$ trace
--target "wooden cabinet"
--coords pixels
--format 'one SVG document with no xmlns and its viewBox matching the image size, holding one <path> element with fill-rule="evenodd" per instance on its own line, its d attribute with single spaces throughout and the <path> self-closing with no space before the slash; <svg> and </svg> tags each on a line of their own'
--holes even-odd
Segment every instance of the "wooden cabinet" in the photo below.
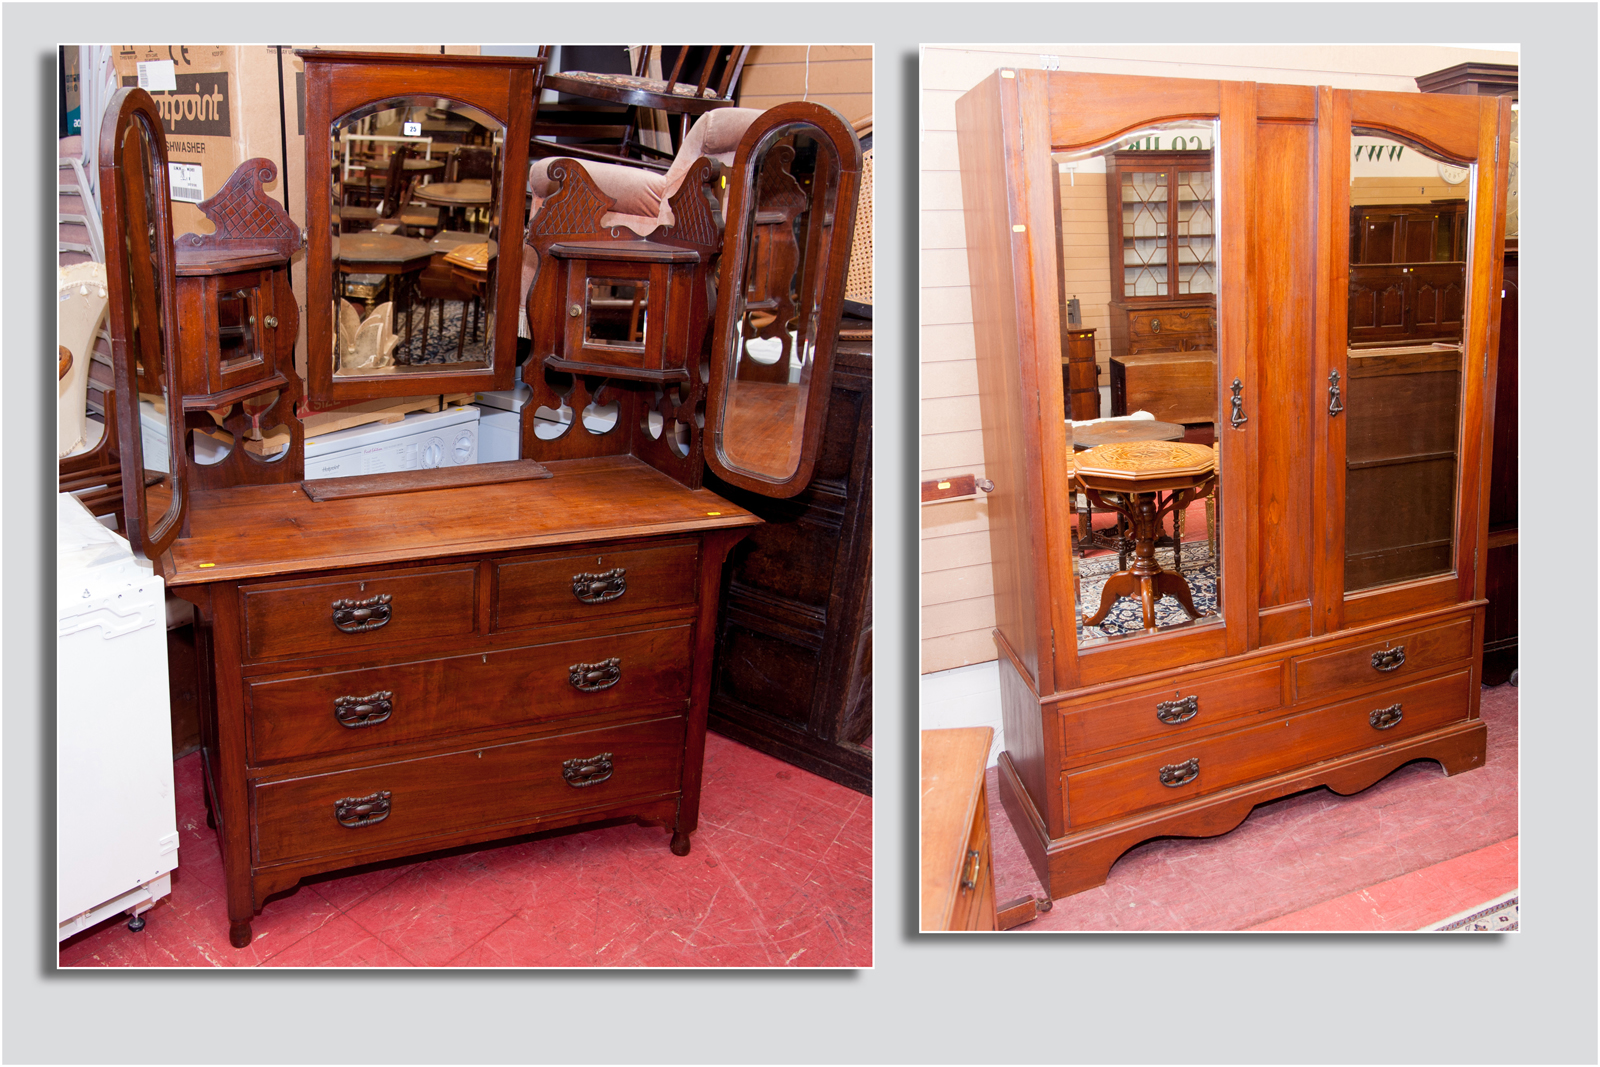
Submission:
<svg viewBox="0 0 1600 1067">
<path fill-rule="evenodd" d="M 1137 353 L 1112 358 L 1110 362 L 1111 414 L 1117 417 L 1140 410 L 1149 411 L 1157 420 L 1183 424 L 1212 424 L 1217 416 L 1217 390 L 1216 353 L 1211 351 Z"/>
<path fill-rule="evenodd" d="M 986 79 L 956 104 L 982 415 L 1001 689 L 1007 750 L 1000 758 L 1000 799 L 1053 897 L 1100 885 L 1118 855 L 1153 836 L 1210 836 L 1233 828 L 1260 802 L 1321 785 L 1348 794 L 1421 757 L 1455 774 L 1482 765 L 1486 735 L 1478 714 L 1478 650 L 1483 639 L 1486 457 L 1493 423 L 1484 384 L 1494 379 L 1510 107 L 1493 100 L 1436 98 L 1315 87 L 1003 70 Z M 1129 310 L 1112 334 L 1172 338 L 1170 293 L 1132 294 L 1118 248 L 1126 152 L 1102 153 L 1184 123 L 1215 134 L 1214 293 L 1192 293 L 1187 315 L 1215 317 L 1207 384 L 1215 401 L 1200 414 L 1215 430 L 1216 540 L 1184 547 L 1182 572 L 1199 610 L 1087 626 L 1117 559 L 1074 545 L 1069 455 L 1057 382 L 1059 322 L 1056 286 L 1057 165 L 1103 153 L 1110 192 L 1113 300 Z M 1425 167 L 1442 162 L 1469 171 L 1475 212 L 1448 226 L 1452 248 L 1466 241 L 1459 276 L 1459 337 L 1369 345 L 1352 324 L 1351 243 L 1342 220 L 1351 218 L 1356 134 L 1427 147 Z M 1140 461 L 1161 463 L 1156 445 Z"/>
<path fill-rule="evenodd" d="M 809 486 L 795 498 L 775 501 L 709 477 L 706 485 L 765 520 L 732 554 L 724 576 L 710 711 L 710 728 L 766 753 L 869 795 L 872 789 L 872 523 L 872 350 L 869 330 L 866 338 L 842 340 L 836 352 L 824 446 Z"/>
<path fill-rule="evenodd" d="M 993 931 L 997 926 L 985 773 L 994 731 L 989 727 L 973 728 L 923 731 L 921 735 L 921 765 L 919 793 L 921 798 L 921 929 L 925 931 Z"/>
<path fill-rule="evenodd" d="M 1105 157 L 1110 260 L 1110 348 L 1112 357 L 1144 353 L 1214 348 L 1216 275 L 1216 201 L 1210 153 L 1134 150 L 1108 153 Z"/>
<path fill-rule="evenodd" d="M 1351 346 L 1407 344 L 1436 341 L 1460 343 L 1465 305 L 1465 269 L 1468 229 L 1465 201 L 1450 201 L 1426 204 L 1373 204 L 1350 207 L 1350 287 L 1348 299 Z"/>
</svg>

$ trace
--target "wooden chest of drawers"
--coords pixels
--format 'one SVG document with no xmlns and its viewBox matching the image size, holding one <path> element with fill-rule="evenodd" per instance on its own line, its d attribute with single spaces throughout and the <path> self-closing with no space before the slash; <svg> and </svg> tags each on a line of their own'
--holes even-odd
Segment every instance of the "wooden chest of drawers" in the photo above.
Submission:
<svg viewBox="0 0 1600 1067">
<path fill-rule="evenodd" d="M 1150 412 L 1157 420 L 1184 424 L 1214 423 L 1217 416 L 1217 369 L 1215 351 L 1185 351 L 1181 352 L 1152 352 L 1111 357 L 1110 364 L 1111 412 L 1116 417 L 1141 410 Z"/>
<path fill-rule="evenodd" d="M 672 830 L 671 851 L 684 856 L 696 824 L 721 562 L 756 517 L 708 492 L 684 488 L 633 459 L 555 462 L 551 480 L 315 504 L 296 486 L 246 487 L 197 495 L 190 536 L 174 551 L 171 586 L 200 607 L 202 638 L 214 667 L 201 724 L 208 792 L 225 855 L 231 940 L 248 944 L 251 919 L 269 896 L 321 871 L 570 825 L 625 817 Z M 492 538 L 452 512 L 464 500 L 494 515 Z M 262 531 L 294 529 L 292 563 Z M 236 509 L 249 511 L 254 543 L 231 524 Z M 454 544 L 437 536 L 454 520 Z"/>
</svg>

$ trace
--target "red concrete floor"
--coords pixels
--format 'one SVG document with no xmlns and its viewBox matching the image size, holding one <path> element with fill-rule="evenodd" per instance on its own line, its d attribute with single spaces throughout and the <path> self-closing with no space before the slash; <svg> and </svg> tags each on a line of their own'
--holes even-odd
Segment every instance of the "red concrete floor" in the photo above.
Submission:
<svg viewBox="0 0 1600 1067">
<path fill-rule="evenodd" d="M 1052 909 L 1016 931 L 1417 930 L 1517 887 L 1517 688 L 1505 685 L 1482 691 L 1481 714 L 1489 730 L 1486 766 L 1448 778 L 1432 760 L 1409 763 L 1363 792 L 1345 798 L 1321 788 L 1261 805 L 1235 830 L 1213 838 L 1165 838 L 1138 845 L 1118 859 L 1103 886 L 1054 901 Z M 989 800 L 997 900 L 1045 893 L 999 800 L 997 772 L 990 769 Z"/>
<path fill-rule="evenodd" d="M 372 866 L 344 876 L 324 875 L 270 901 L 253 922 L 254 941 L 242 951 L 229 947 L 219 844 L 205 822 L 198 754 L 175 763 L 180 851 L 172 896 L 147 912 L 145 929 L 130 933 L 124 920 L 110 920 L 61 944 L 60 966 L 481 967 L 860 967 L 872 964 L 872 799 L 714 734 L 707 741 L 701 821 L 689 857 L 672 856 L 666 830 L 624 825 L 447 853 L 427 860 Z"/>
</svg>

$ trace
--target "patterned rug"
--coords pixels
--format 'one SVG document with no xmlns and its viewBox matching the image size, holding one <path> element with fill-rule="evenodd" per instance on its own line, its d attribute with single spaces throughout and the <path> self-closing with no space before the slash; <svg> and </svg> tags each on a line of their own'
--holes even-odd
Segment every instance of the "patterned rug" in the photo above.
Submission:
<svg viewBox="0 0 1600 1067">
<path fill-rule="evenodd" d="M 1422 932 L 1460 933 L 1501 932 L 1517 931 L 1519 927 L 1519 889 L 1508 893 L 1437 923 L 1422 928 Z"/>
<path fill-rule="evenodd" d="M 412 336 L 396 350 L 396 361 L 414 364 L 444 364 L 457 362 L 457 349 L 465 310 L 471 306 L 461 301 L 441 301 L 443 309 L 443 326 L 440 322 L 439 304 L 431 310 L 425 351 L 422 342 L 424 307 L 415 305 L 410 310 Z M 472 331 L 472 318 L 466 315 L 468 333 L 461 354 L 460 362 L 482 362 L 488 357 L 486 340 L 492 328 L 492 321 L 485 308 L 478 313 L 476 336 Z M 396 323 L 397 332 L 403 331 L 404 323 Z"/>
<path fill-rule="evenodd" d="M 1084 627 L 1083 616 L 1098 609 L 1101 591 L 1106 581 L 1117 570 L 1117 558 L 1114 552 L 1078 561 L 1079 591 L 1077 626 L 1079 644 L 1108 637 L 1140 632 L 1143 627 L 1141 602 L 1136 598 L 1121 597 L 1098 627 Z M 1195 606 L 1201 613 L 1200 621 L 1216 614 L 1218 601 L 1216 561 L 1212 559 L 1206 541 L 1184 543 L 1182 575 L 1188 583 Z M 1156 603 L 1156 628 L 1161 629 L 1188 623 L 1190 619 L 1173 597 L 1165 596 Z M 1170 570 L 1171 558 L 1170 549 L 1157 548 L 1157 560 Z"/>
</svg>

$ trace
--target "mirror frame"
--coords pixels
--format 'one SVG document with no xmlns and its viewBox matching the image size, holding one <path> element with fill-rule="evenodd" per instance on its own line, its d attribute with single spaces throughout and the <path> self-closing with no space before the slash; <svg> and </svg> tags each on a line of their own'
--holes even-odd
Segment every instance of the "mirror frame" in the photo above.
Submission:
<svg viewBox="0 0 1600 1067">
<path fill-rule="evenodd" d="M 831 366 L 843 304 L 849 256 L 853 241 L 863 156 L 853 129 L 836 110 L 810 102 L 790 102 L 766 110 L 743 134 L 727 177 L 729 191 L 723 249 L 718 274 L 718 299 L 709 376 L 706 462 L 721 480 L 768 497 L 787 498 L 797 494 L 808 486 L 820 447 L 831 389 Z M 841 166 L 833 229 L 818 259 L 825 273 L 819 284 L 820 308 L 802 430 L 800 457 L 795 472 L 782 479 L 766 479 L 733 464 L 726 458 L 722 440 L 726 385 L 735 370 L 730 362 L 736 349 L 734 339 L 743 319 L 743 288 L 747 263 L 753 246 L 754 204 L 759 175 L 753 153 L 769 133 L 784 126 L 810 126 L 819 141 L 830 142 Z"/>
<path fill-rule="evenodd" d="M 103 222 L 107 249 L 108 325 L 112 346 L 124 510 L 127 537 L 135 553 L 153 562 L 161 575 L 160 558 L 185 529 L 188 511 L 187 460 L 184 438 L 183 386 L 177 340 L 176 288 L 167 147 L 159 109 L 147 90 L 131 87 L 119 89 L 109 101 L 101 124 L 99 150 Z M 173 497 L 166 512 L 152 521 L 145 493 L 142 432 L 136 366 L 138 355 L 132 348 L 134 291 L 124 252 L 129 214 L 121 175 L 130 164 L 122 147 L 127 133 L 141 116 L 152 133 L 155 216 L 153 241 L 156 258 L 157 313 L 166 343 L 161 355 L 166 386 L 169 480 Z"/>
<path fill-rule="evenodd" d="M 338 402 L 441 392 L 473 392 L 511 389 L 514 376 L 522 267 L 522 236 L 525 226 L 527 157 L 535 74 L 543 59 L 519 57 L 296 50 L 304 63 L 306 83 L 307 309 L 307 395 L 319 402 Z M 425 371 L 404 374 L 335 376 L 333 361 L 335 330 L 332 309 L 335 297 L 330 228 L 332 177 L 329 162 L 316 147 L 334 120 L 370 104 L 392 98 L 418 96 L 446 99 L 476 108 L 501 123 L 505 131 L 499 201 L 493 206 L 499 218 L 500 234 L 494 301 L 495 327 L 491 367 L 475 372 Z"/>
</svg>

